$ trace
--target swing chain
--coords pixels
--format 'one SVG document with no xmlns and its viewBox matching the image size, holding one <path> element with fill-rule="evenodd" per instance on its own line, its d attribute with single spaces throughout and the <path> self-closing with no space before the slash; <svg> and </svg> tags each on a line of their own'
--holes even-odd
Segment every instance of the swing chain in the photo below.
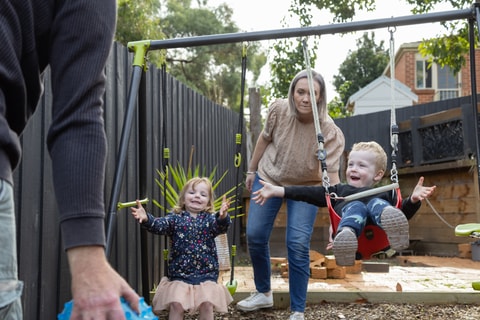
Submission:
<svg viewBox="0 0 480 320">
<path fill-rule="evenodd" d="M 394 183 L 398 183 L 398 170 L 397 170 L 395 162 L 392 162 L 392 167 L 390 172 L 391 174 L 391 181 Z"/>
<path fill-rule="evenodd" d="M 330 180 L 328 175 L 327 170 L 323 170 L 322 181 L 323 186 L 326 190 L 326 193 L 328 193 L 328 189 L 330 186 Z"/>
<path fill-rule="evenodd" d="M 398 148 L 398 142 L 399 128 L 396 122 L 395 105 L 396 104 L 395 97 L 395 61 L 394 34 L 396 31 L 396 27 L 389 27 L 388 30 L 390 33 L 390 69 L 391 91 L 391 104 L 390 139 L 390 143 L 392 148 L 391 159 L 392 164 L 391 173 L 391 181 L 398 184 L 398 172 L 396 166 L 396 160 Z"/>
</svg>

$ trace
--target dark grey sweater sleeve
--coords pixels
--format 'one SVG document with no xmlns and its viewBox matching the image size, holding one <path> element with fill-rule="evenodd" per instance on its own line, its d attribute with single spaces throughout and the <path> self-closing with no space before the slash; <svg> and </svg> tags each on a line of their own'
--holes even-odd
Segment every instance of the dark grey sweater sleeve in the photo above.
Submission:
<svg viewBox="0 0 480 320">
<path fill-rule="evenodd" d="M 116 20 L 116 0 L 93 1 L 89 0 L 77 0 L 75 1 L 45 1 L 56 5 L 48 35 L 50 46 L 48 61 L 51 69 L 52 88 L 54 97 L 52 109 L 52 124 L 47 135 L 47 143 L 52 161 L 54 186 L 60 215 L 60 220 L 65 249 L 78 246 L 93 245 L 105 246 L 105 202 L 104 198 L 105 178 L 105 166 L 107 147 L 103 116 L 103 108 L 106 79 L 105 74 L 106 62 L 112 46 Z M 34 6 L 40 6 L 38 0 Z"/>
<path fill-rule="evenodd" d="M 103 99 L 105 91 L 105 66 L 113 41 L 116 19 L 116 0 L 93 1 L 89 0 L 64 1 L 46 0 L 4 0 L 0 6 L 2 17 L 0 27 L 4 36 L 0 48 L 0 146 L 0 178 L 12 183 L 12 172 L 18 164 L 21 154 L 19 138 L 28 120 L 35 110 L 42 90 L 42 73 L 50 66 L 53 99 L 52 103 L 51 124 L 47 136 L 47 143 L 52 162 L 53 180 L 60 218 L 60 224 L 65 248 L 88 245 L 105 246 L 105 208 L 104 193 L 105 183 L 106 139 L 103 118 Z"/>
</svg>

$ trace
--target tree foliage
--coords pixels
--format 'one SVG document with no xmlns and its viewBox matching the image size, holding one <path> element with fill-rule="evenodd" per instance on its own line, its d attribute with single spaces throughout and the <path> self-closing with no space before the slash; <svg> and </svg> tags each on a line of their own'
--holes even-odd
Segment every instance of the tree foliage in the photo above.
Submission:
<svg viewBox="0 0 480 320">
<path fill-rule="evenodd" d="M 143 0 L 139 1 L 135 0 L 118 0 L 117 5 L 117 25 L 115 37 L 115 40 L 127 47 L 128 42 L 149 39 L 164 39 L 165 35 L 159 27 L 160 21 L 158 14 L 160 7 L 158 0 Z M 149 58 L 152 63 L 159 66 L 164 62 L 164 58 L 161 52 L 157 51 L 152 51 Z"/>
<path fill-rule="evenodd" d="M 269 90 L 270 95 L 267 99 L 281 98 L 287 96 L 290 82 L 298 72 L 306 68 L 303 41 L 304 39 L 299 38 L 294 40 L 286 38 L 286 39 L 277 40 L 270 50 L 274 51 L 272 62 L 270 62 L 271 78 L 271 82 Z M 312 15 L 309 8 L 301 4 L 301 0 L 294 0 L 289 9 L 291 17 L 295 16 L 299 18 L 301 26 L 307 26 L 311 24 Z M 312 70 L 315 66 L 316 54 L 318 47 L 318 40 L 313 38 L 308 41 L 308 53 Z M 283 26 L 287 27 L 285 20 L 283 20 Z"/>
<path fill-rule="evenodd" d="M 429 58 L 431 62 L 437 63 L 442 66 L 448 65 L 454 72 L 458 72 L 466 62 L 466 57 L 469 51 L 468 30 L 468 23 L 465 21 L 458 21 L 454 22 L 443 22 L 442 24 L 445 28 L 445 34 L 432 39 L 424 39 L 419 48 L 422 55 Z M 300 0 L 306 5 L 310 5 L 322 10 L 327 10 L 334 15 L 333 21 L 339 23 L 351 21 L 359 10 L 368 11 L 374 11 L 376 7 L 376 0 Z M 411 10 L 412 14 L 423 14 L 434 10 L 437 4 L 444 4 L 446 0 L 404 0 L 405 3 L 412 6 Z M 473 1 L 468 0 L 448 0 L 447 2 L 454 8 L 461 9 L 466 8 L 471 6 Z"/>
<path fill-rule="evenodd" d="M 232 9 L 224 4 L 215 8 L 209 7 L 207 0 L 198 1 L 193 4 L 191 0 L 120 0 L 118 9 L 117 40 L 124 44 L 134 40 L 157 39 L 167 39 L 229 33 L 235 33 L 240 31 L 232 19 Z M 208 46 L 201 46 L 166 50 L 163 54 L 156 52 L 149 52 L 149 61 L 158 66 L 166 62 L 167 71 L 177 79 L 205 96 L 209 99 L 238 111 L 240 102 L 241 66 L 242 56 L 244 47 L 242 43 Z M 254 82 L 259 76 L 261 67 L 266 63 L 266 56 L 257 43 L 249 43 L 246 50 L 249 79 Z"/>
<path fill-rule="evenodd" d="M 349 89 L 352 84 L 351 81 L 347 80 L 340 85 L 336 90 L 339 95 L 334 97 L 327 105 L 328 111 L 330 116 L 335 119 L 338 118 L 344 118 L 352 115 L 353 111 L 349 109 L 344 101 L 347 101 L 349 96 Z"/>
<path fill-rule="evenodd" d="M 339 74 L 334 76 L 333 84 L 336 90 L 341 96 L 340 98 L 344 106 L 350 96 L 376 79 L 381 76 L 389 61 L 389 53 L 383 48 L 384 43 L 382 40 L 378 46 L 375 42 L 375 35 L 372 31 L 369 38 L 368 33 L 364 33 L 362 37 L 357 40 L 357 50 L 353 51 L 349 50 L 348 55 L 344 62 L 339 66 Z M 348 82 L 348 86 L 343 85 Z"/>
</svg>

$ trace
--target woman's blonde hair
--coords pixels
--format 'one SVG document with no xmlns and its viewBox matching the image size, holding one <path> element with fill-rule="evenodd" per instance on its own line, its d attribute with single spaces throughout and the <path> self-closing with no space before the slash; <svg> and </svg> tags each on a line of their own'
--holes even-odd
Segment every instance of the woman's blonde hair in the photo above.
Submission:
<svg viewBox="0 0 480 320">
<path fill-rule="evenodd" d="M 386 173 L 387 163 L 387 157 L 386 153 L 382 147 L 381 145 L 374 141 L 370 141 L 368 142 L 359 142 L 354 144 L 351 151 L 368 151 L 373 153 L 376 154 L 376 160 L 375 165 L 377 170 L 381 170 Z"/>
<path fill-rule="evenodd" d="M 206 212 L 213 213 L 214 211 L 214 192 L 213 187 L 211 182 L 208 178 L 204 177 L 194 177 L 187 181 L 180 192 L 177 203 L 172 210 L 175 213 L 179 213 L 186 210 L 185 205 L 185 195 L 187 191 L 190 187 L 195 191 L 195 187 L 201 183 L 205 183 L 209 191 L 209 200 L 207 205 L 204 211 Z"/>
<path fill-rule="evenodd" d="M 318 101 L 316 101 L 318 113 L 319 121 L 322 122 L 326 119 L 327 111 L 327 107 L 326 102 L 327 98 L 324 78 L 320 74 L 311 69 L 312 79 L 318 83 L 320 88 L 319 97 Z M 295 87 L 299 80 L 304 78 L 308 79 L 308 75 L 307 70 L 303 70 L 298 73 L 294 77 L 290 84 L 288 96 L 288 99 L 290 114 L 296 116 L 298 112 L 295 103 L 294 99 L 294 95 Z"/>
</svg>

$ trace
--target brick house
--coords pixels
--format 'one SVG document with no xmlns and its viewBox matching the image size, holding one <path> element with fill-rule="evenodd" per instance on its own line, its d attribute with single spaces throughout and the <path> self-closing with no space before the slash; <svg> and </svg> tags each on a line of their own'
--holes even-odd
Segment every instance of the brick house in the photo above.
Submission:
<svg viewBox="0 0 480 320">
<path fill-rule="evenodd" d="M 427 58 L 423 57 L 418 51 L 418 46 L 420 42 L 404 43 L 399 48 L 395 56 L 395 78 L 409 87 L 418 98 L 417 104 L 421 104 L 430 102 L 471 95 L 470 80 L 470 60 L 467 59 L 466 64 L 461 70 L 458 75 L 454 75 L 450 68 L 446 66 L 442 68 L 438 65 L 434 64 L 429 68 Z M 475 49 L 475 61 L 480 64 L 480 50 Z M 383 74 L 389 77 L 390 73 L 390 66 L 389 64 Z M 476 67 L 476 78 L 480 80 L 480 69 Z M 477 81 L 477 92 L 479 92 L 480 86 L 479 81 Z"/>
<path fill-rule="evenodd" d="M 403 43 L 395 54 L 395 78 L 396 106 L 400 107 L 421 104 L 471 95 L 470 78 L 471 74 L 470 69 L 470 59 L 466 59 L 466 64 L 456 76 L 448 66 L 442 67 L 435 63 L 429 68 L 428 58 L 424 57 L 419 53 L 418 48 L 420 42 Z M 390 99 L 391 95 L 385 87 L 385 78 L 390 79 L 390 65 L 389 63 L 382 75 L 371 83 L 358 91 L 350 97 L 347 103 L 348 108 L 353 111 L 354 115 L 390 109 Z M 477 93 L 480 92 L 480 68 L 476 67 Z M 478 48 L 475 52 L 475 61 L 480 64 L 480 51 Z M 383 84 L 382 88 L 379 84 Z"/>
</svg>

